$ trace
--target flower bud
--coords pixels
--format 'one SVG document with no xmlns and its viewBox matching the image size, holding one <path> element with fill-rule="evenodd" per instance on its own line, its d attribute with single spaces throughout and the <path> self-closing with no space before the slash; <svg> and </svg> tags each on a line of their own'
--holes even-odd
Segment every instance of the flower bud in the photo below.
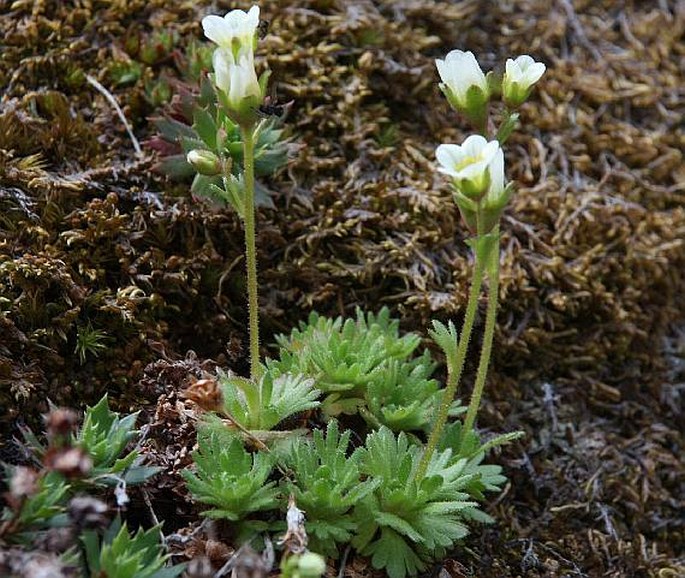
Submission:
<svg viewBox="0 0 685 578">
<path fill-rule="evenodd" d="M 472 52 L 464 52 L 460 50 L 454 50 L 447 54 L 445 60 L 436 59 L 436 65 L 442 82 L 440 87 L 453 109 L 463 114 L 472 122 L 480 128 L 485 124 L 487 117 L 487 106 L 490 96 L 490 89 L 486 78 L 475 57 Z"/>
<path fill-rule="evenodd" d="M 318 578 L 324 574 L 326 570 L 326 564 L 324 559 L 321 555 L 311 552 L 305 552 L 304 554 L 300 555 L 297 567 L 297 575 L 301 578 Z"/>
<path fill-rule="evenodd" d="M 187 161 L 199 174 L 209 176 L 214 176 L 221 173 L 221 162 L 217 155 L 208 150 L 194 149 L 189 151 L 186 157 Z"/>
<path fill-rule="evenodd" d="M 542 76 L 546 70 L 546 66 L 542 63 L 537 62 L 531 57 L 527 55 L 521 55 L 514 60 L 508 59 L 506 63 L 505 72 L 502 82 L 502 92 L 504 100 L 508 107 L 513 109 L 517 108 L 526 101 L 529 96 L 533 86 Z"/>
</svg>

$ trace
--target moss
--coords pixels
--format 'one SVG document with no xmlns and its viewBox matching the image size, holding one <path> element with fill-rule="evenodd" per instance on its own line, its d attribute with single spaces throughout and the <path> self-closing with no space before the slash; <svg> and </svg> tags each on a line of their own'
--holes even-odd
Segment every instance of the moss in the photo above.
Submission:
<svg viewBox="0 0 685 578">
<path fill-rule="evenodd" d="M 456 47 L 475 51 L 484 67 L 500 66 L 508 56 L 530 52 L 549 66 L 533 100 L 522 109 L 523 129 L 509 141 L 506 166 L 519 191 L 503 222 L 502 291 L 492 384 L 484 423 L 500 424 L 510 414 L 512 427 L 547 432 L 552 438 L 531 441 L 520 453 L 534 453 L 530 468 L 555 472 L 541 481 L 526 469 L 516 476 L 513 496 L 502 501 L 503 535 L 488 542 L 505 577 L 532 559 L 515 540 L 537 535 L 541 543 L 556 543 L 554 553 L 538 548 L 538 573 L 575 570 L 563 558 L 606 575 L 644 575 L 666 566 L 682 542 L 682 531 L 648 518 L 649 510 L 669 518 L 673 480 L 640 474 L 627 457 L 618 457 L 600 478 L 606 493 L 590 499 L 584 522 L 595 529 L 603 500 L 620 510 L 620 539 L 589 542 L 571 517 L 558 516 L 540 492 L 560 484 L 569 503 L 582 503 L 578 488 L 594 479 L 591 471 L 571 470 L 599 446 L 631 445 L 638 434 L 626 421 L 641 425 L 647 441 L 636 450 L 638 457 L 666 465 L 679 445 L 670 438 L 674 411 L 661 397 L 663 336 L 683 314 L 685 212 L 682 202 L 683 163 L 682 20 L 668 4 L 629 3 L 619 10 L 611 1 L 550 3 L 540 0 L 492 3 L 410 0 L 399 2 L 265 0 L 260 4 L 271 28 L 259 51 L 272 70 L 278 102 L 294 101 L 286 122 L 300 147 L 285 170 L 264 182 L 277 208 L 259 212 L 260 269 L 265 342 L 275 333 L 287 332 L 313 308 L 324 314 L 351 314 L 357 306 L 374 311 L 385 304 L 402 317 L 404 329 L 424 332 L 429 318 L 459 318 L 466 303 L 470 265 L 465 236 L 445 184 L 432 168 L 436 144 L 463 140 L 467 126 L 453 115 L 436 88 L 433 59 Z M 245 324 L 242 235 L 236 216 L 194 201 L 183 183 L 172 183 L 153 171 L 152 147 L 139 159 L 113 109 L 84 79 L 90 73 L 112 92 L 142 141 L 156 136 L 148 117 L 165 113 L 168 92 L 201 76 L 202 56 L 186 58 L 184 50 L 201 36 L 195 3 L 135 0 L 108 2 L 19 1 L 0 20 L 0 82 L 5 88 L 0 107 L 0 327 L 5 338 L 0 350 L 0 405 L 7 416 L 37 422 L 48 393 L 55 402 L 93 402 L 108 388 L 123 405 L 137 402 L 135 385 L 148 362 L 182 356 L 191 348 L 202 358 L 228 356 L 237 372 L 246 368 L 240 354 Z M 559 420 L 585 439 L 605 430 L 595 448 L 575 454 L 545 427 L 547 407 L 532 383 L 555 383 L 569 409 Z M 75 352 L 79 331 L 89 325 L 107 336 L 108 350 L 80 361 Z M 642 538 L 662 553 L 650 557 L 633 554 Z M 637 498 L 646 481 L 659 487 L 650 498 Z M 624 465 L 632 475 L 621 492 L 616 480 Z M 535 518 L 552 521 L 548 535 L 534 525 Z M 620 496 L 632 505 L 624 509 L 610 496 Z"/>
</svg>

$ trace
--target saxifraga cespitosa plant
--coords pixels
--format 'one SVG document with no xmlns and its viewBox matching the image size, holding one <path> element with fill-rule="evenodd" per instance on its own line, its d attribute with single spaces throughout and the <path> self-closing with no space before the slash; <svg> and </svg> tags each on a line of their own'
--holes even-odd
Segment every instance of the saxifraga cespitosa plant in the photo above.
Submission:
<svg viewBox="0 0 685 578">
<path fill-rule="evenodd" d="M 205 515 L 233 520 L 242 534 L 263 528 L 269 513 L 289 495 L 307 510 L 312 545 L 331 557 L 339 553 L 339 545 L 347 542 L 394 578 L 415 574 L 449 551 L 468 532 L 467 523 L 490 520 L 478 507 L 485 491 L 497 491 L 505 480 L 499 467 L 482 464 L 487 450 L 516 438 L 517 432 L 500 436 L 482 443 L 474 428 L 489 365 L 497 310 L 499 267 L 499 219 L 514 189 L 505 183 L 503 144 L 518 124 L 518 110 L 544 72 L 545 66 L 524 55 L 507 61 L 503 78 L 483 74 L 473 54 L 456 50 L 437 62 L 441 88 L 453 108 L 473 124 L 479 133 L 468 137 L 461 145 L 443 144 L 435 151 L 441 172 L 450 176 L 455 203 L 473 236 L 468 242 L 475 256 L 470 293 L 460 334 L 453 323 L 434 322 L 430 335 L 446 355 L 448 383 L 442 391 L 431 377 L 434 366 L 429 353 L 414 356 L 420 339 L 414 335 L 399 336 L 398 326 L 385 309 L 377 316 L 358 312 L 357 320 L 323 319 L 314 314 L 288 337 L 279 337 L 280 358 L 259 364 L 254 233 L 253 141 L 259 128 L 255 111 L 264 98 L 266 74 L 258 81 L 254 68 L 258 8 L 231 12 L 224 18 L 214 16 L 203 19 L 205 34 L 218 45 L 213 57 L 214 77 L 221 109 L 240 129 L 243 141 L 243 177 L 228 175 L 229 162 L 218 145 L 215 150 L 189 151 L 188 160 L 200 173 L 223 174 L 223 188 L 216 191 L 239 212 L 245 223 L 250 317 L 250 379 L 226 376 L 217 396 L 209 395 L 211 408 L 225 415 L 241 430 L 242 438 L 222 429 L 222 421 L 214 419 L 199 428 L 200 449 L 195 453 L 196 472 L 184 475 L 195 498 L 215 507 Z M 483 341 L 473 392 L 463 421 L 446 422 L 464 409 L 454 400 L 468 352 L 480 292 L 487 279 L 488 299 Z M 254 430 L 271 430 L 294 413 L 317 409 L 319 395 L 323 393 L 322 413 L 329 423 L 326 433 L 315 432 L 313 441 L 296 437 L 270 451 Z M 334 417 L 358 412 L 372 429 L 360 447 L 349 449 L 350 432 L 341 434 Z M 505 105 L 498 124 L 490 114 L 489 105 L 500 94 Z M 426 445 L 407 431 L 429 433 Z M 252 454 L 242 446 L 245 439 L 258 442 Z M 276 469 L 284 476 L 274 485 Z"/>
<path fill-rule="evenodd" d="M 173 578 L 183 572 L 185 565 L 168 566 L 158 526 L 132 535 L 117 515 L 109 524 L 108 504 L 86 493 L 111 485 L 118 507 L 123 508 L 128 503 L 127 486 L 143 483 L 160 469 L 140 465 L 137 450 L 125 452 L 125 448 L 136 436 L 135 423 L 138 413 L 122 417 L 110 410 L 106 395 L 99 403 L 86 409 L 83 423 L 79 428 L 77 414 L 71 410 L 53 408 L 47 416 L 47 445 L 42 443 L 28 428 L 23 431 L 25 452 L 32 462 L 31 466 L 5 466 L 8 490 L 0 522 L 0 544 L 13 545 L 16 552 L 29 551 L 39 543 L 50 543 L 58 556 L 45 562 L 57 576 L 80 567 L 84 576 L 106 575 L 111 578 Z M 14 563 L 9 555 L 10 572 L 14 572 Z"/>
<path fill-rule="evenodd" d="M 201 20 L 205 35 L 217 45 L 212 57 L 213 79 L 219 106 L 210 106 L 205 110 L 198 109 L 195 116 L 195 128 L 202 141 L 203 148 L 193 149 L 187 153 L 187 160 L 201 176 L 221 177 L 221 185 L 211 183 L 207 188 L 213 196 L 232 206 L 243 221 L 245 232 L 245 249 L 247 277 L 249 332 L 250 378 L 256 384 L 262 372 L 259 355 L 259 325 L 255 214 L 255 144 L 261 144 L 264 150 L 279 140 L 280 132 L 274 132 L 272 122 L 260 118 L 259 111 L 265 99 L 269 71 L 257 77 L 254 52 L 258 42 L 259 8 L 254 5 L 248 12 L 233 10 L 224 17 L 210 15 Z M 234 134 L 236 126 L 239 128 L 242 144 L 242 170 L 235 171 L 228 136 Z"/>
<path fill-rule="evenodd" d="M 513 191 L 513 183 L 505 184 L 503 145 L 516 126 L 519 116 L 515 110 L 524 103 L 530 94 L 533 86 L 545 73 L 545 66 L 526 55 L 507 60 L 505 73 L 501 81 L 491 72 L 486 77 L 472 53 L 454 50 L 444 59 L 436 62 L 441 81 L 440 87 L 453 109 L 471 121 L 481 134 L 469 136 L 462 145 L 442 144 L 437 148 L 436 156 L 440 166 L 439 170 L 450 177 L 455 201 L 465 223 L 475 236 L 468 242 L 474 252 L 475 262 L 461 336 L 451 323 L 447 326 L 435 321 L 431 335 L 445 353 L 448 372 L 447 385 L 422 459 L 417 472 L 418 479 L 425 473 L 432 455 L 440 440 L 463 370 L 484 276 L 488 278 L 488 302 L 482 346 L 475 384 L 464 422 L 464 436 L 472 436 L 490 361 L 497 311 L 499 280 L 500 242 L 499 220 Z M 493 120 L 489 115 L 490 99 L 500 93 L 506 106 L 499 127 L 495 129 Z M 485 138 L 491 134 L 495 137 L 490 142 Z"/>
</svg>

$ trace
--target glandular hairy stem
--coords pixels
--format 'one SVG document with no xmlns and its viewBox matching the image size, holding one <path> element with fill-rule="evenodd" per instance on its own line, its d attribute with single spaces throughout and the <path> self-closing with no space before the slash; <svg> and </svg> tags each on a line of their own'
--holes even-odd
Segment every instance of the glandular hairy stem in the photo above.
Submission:
<svg viewBox="0 0 685 578">
<path fill-rule="evenodd" d="M 476 257 L 469 296 L 463 325 L 459 340 L 456 357 L 453 364 L 448 358 L 448 379 L 433 427 L 415 477 L 418 482 L 424 477 L 432 456 L 438 444 L 448 417 L 449 409 L 455 396 L 461 377 L 477 310 L 478 300 L 481 288 L 485 263 L 480 260 L 476 251 Z"/>
<path fill-rule="evenodd" d="M 256 384 L 260 378 L 261 370 L 259 351 L 259 317 L 256 242 L 254 190 L 254 125 L 241 127 L 244 147 L 245 213 L 244 218 L 248 298 L 249 330 L 250 378 Z"/>
<path fill-rule="evenodd" d="M 497 241 L 491 248 L 487 257 L 486 270 L 489 283 L 487 308 L 483 341 L 476 380 L 464 423 L 464 434 L 473 430 L 487 376 L 491 355 L 497 314 L 499 279 L 499 234 L 497 230 Z"/>
</svg>

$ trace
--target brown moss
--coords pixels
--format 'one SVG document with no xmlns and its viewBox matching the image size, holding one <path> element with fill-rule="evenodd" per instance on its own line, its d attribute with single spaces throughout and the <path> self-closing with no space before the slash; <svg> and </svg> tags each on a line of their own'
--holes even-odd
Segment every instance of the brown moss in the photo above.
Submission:
<svg viewBox="0 0 685 578">
<path fill-rule="evenodd" d="M 283 172 L 268 181 L 277 209 L 259 214 L 263 323 L 267 344 L 273 332 L 286 332 L 312 308 L 331 315 L 390 305 L 407 328 L 423 332 L 430 318 L 458 318 L 465 307 L 471 261 L 446 182 L 433 170 L 434 149 L 439 142 L 460 142 L 469 130 L 449 109 L 437 89 L 433 59 L 456 47 L 474 51 L 485 68 L 501 67 L 506 57 L 527 52 L 546 62 L 549 70 L 522 112 L 523 127 L 506 145 L 508 173 L 519 189 L 504 219 L 500 310 L 493 375 L 481 426 L 528 430 L 529 440 L 504 455 L 513 485 L 493 508 L 500 525 L 470 544 L 483 558 L 460 552 L 460 561 L 479 575 L 565 575 L 650 576 L 682 568 L 683 529 L 674 510 L 682 444 L 673 431 L 682 399 L 674 393 L 677 377 L 664 376 L 663 338 L 683 314 L 685 211 L 683 207 L 683 13 L 678 3 L 550 2 L 535 0 L 484 4 L 479 2 L 270 0 L 260 3 L 271 32 L 260 46 L 280 101 L 295 100 L 287 124 L 301 148 Z M 201 33 L 196 3 L 134 0 L 107 3 L 17 0 L 0 20 L 0 82 L 5 88 L 0 104 L 0 249 L 1 287 L 0 406 L 14 418 L 25 399 L 36 407 L 23 418 L 36 422 L 48 392 L 58 402 L 79 403 L 113 389 L 123 406 L 154 398 L 146 389 L 132 389 L 148 362 L 196 350 L 201 358 L 227 356 L 240 371 L 245 319 L 241 228 L 235 216 L 189 200 L 186 189 L 152 173 L 153 157 L 137 159 L 123 127 L 105 99 L 85 82 L 86 73 L 96 77 L 114 94 L 141 140 L 154 135 L 147 119 L 165 95 L 156 78 L 181 78 L 184 47 Z M 81 364 L 74 352 L 78 332 L 89 325 L 107 334 L 108 351 Z M 156 36 L 168 29 L 176 39 L 171 50 Z M 354 572 L 369 574 L 365 562 L 352 561 Z M 552 385 L 552 403 L 538 384 Z"/>
</svg>

